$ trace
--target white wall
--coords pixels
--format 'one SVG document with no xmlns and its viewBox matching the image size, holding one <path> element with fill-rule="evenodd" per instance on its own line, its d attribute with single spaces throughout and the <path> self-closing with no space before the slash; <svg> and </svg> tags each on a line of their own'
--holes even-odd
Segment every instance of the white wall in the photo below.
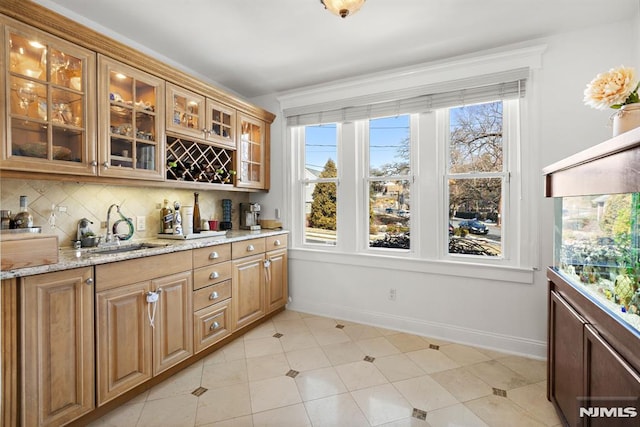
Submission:
<svg viewBox="0 0 640 427">
<path fill-rule="evenodd" d="M 448 275 L 400 271 L 376 267 L 351 265 L 340 262 L 318 262 L 310 253 L 300 257 L 292 250 L 289 264 L 291 308 L 430 336 L 545 358 L 547 333 L 546 266 L 552 263 L 553 231 L 552 200 L 542 198 L 542 177 L 539 171 L 543 166 L 610 138 L 611 128 L 607 126 L 611 112 L 593 110 L 583 104 L 583 91 L 587 83 L 598 73 L 621 64 L 634 65 L 640 70 L 640 49 L 639 44 L 640 16 L 635 16 L 626 21 L 540 40 L 549 46 L 543 57 L 543 67 L 535 73 L 533 92 L 536 122 L 530 124 L 530 141 L 537 145 L 538 158 L 524 160 L 537 163 L 535 180 L 539 180 L 540 198 L 531 201 L 532 217 L 538 218 L 541 235 L 539 270 L 535 272 L 533 284 L 465 278 Z M 287 206 L 288 189 L 285 181 L 286 155 L 286 136 L 280 107 L 274 95 L 252 100 L 273 112 L 280 112 L 272 128 L 272 192 L 253 196 L 251 200 L 260 202 L 266 214 Z M 388 293 L 391 283 L 397 290 L 397 301 L 388 301 Z M 285 217 L 285 225 L 291 222 Z"/>
</svg>

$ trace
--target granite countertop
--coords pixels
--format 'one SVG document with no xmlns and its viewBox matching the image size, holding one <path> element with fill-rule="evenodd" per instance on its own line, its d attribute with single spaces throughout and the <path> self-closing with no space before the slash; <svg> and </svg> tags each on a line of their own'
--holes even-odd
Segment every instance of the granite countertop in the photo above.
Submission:
<svg viewBox="0 0 640 427">
<path fill-rule="evenodd" d="M 96 265 L 156 255 L 213 246 L 240 241 L 283 234 L 288 234 L 286 230 L 262 230 L 256 231 L 230 230 L 223 236 L 217 236 L 185 240 L 179 240 L 156 238 L 122 242 L 119 246 L 123 248 L 140 243 L 151 246 L 136 250 L 111 253 L 102 253 L 96 252 L 101 248 L 85 248 L 81 249 L 67 248 L 60 248 L 58 262 L 54 264 L 0 271 L 0 280 L 8 279 L 76 268 Z"/>
</svg>

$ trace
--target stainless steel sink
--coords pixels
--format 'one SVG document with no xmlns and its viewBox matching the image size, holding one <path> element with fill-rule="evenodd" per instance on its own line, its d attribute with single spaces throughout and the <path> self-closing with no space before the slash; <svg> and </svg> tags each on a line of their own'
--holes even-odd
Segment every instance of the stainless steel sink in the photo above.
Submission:
<svg viewBox="0 0 640 427">
<path fill-rule="evenodd" d="M 152 248 L 156 248 L 165 247 L 169 245 L 167 244 L 136 243 L 138 244 L 129 244 L 125 245 L 104 247 L 89 251 L 94 254 L 110 254 L 128 252 L 146 249 Z"/>
</svg>

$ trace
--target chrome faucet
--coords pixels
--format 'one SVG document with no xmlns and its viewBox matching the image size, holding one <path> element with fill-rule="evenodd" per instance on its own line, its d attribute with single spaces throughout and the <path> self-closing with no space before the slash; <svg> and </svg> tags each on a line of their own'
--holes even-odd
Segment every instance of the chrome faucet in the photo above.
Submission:
<svg viewBox="0 0 640 427">
<path fill-rule="evenodd" d="M 113 235 L 110 228 L 110 216 L 112 208 L 115 207 L 118 213 L 119 211 L 120 213 L 120 207 L 116 204 L 112 204 L 108 209 L 107 214 L 106 227 L 107 231 L 106 232 L 105 243 L 111 243 L 113 238 Z"/>
</svg>

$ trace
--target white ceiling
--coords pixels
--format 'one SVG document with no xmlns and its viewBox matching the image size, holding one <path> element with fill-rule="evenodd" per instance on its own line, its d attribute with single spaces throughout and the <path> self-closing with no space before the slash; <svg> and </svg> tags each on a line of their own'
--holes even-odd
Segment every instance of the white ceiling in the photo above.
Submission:
<svg viewBox="0 0 640 427">
<path fill-rule="evenodd" d="M 170 60 L 199 76 L 220 84 L 248 98 L 436 60 L 525 41 L 575 29 L 639 17 L 640 0 L 368 0 L 357 14 L 342 19 L 326 11 L 318 0 L 37 0 L 36 2 L 122 41 L 135 41 L 139 49 Z"/>
</svg>

